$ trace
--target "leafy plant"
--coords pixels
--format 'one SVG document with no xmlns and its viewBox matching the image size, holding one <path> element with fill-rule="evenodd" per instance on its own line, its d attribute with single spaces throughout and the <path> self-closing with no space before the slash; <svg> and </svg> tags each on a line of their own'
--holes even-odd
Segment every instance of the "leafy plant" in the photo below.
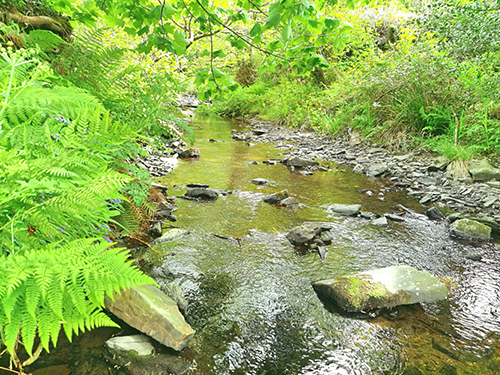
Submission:
<svg viewBox="0 0 500 375">
<path fill-rule="evenodd" d="M 128 174 L 115 169 L 116 157 L 127 149 L 133 153 L 135 132 L 125 124 L 113 120 L 95 97 L 77 88 L 56 86 L 47 80 L 53 75 L 45 63 L 40 61 L 34 51 L 2 49 L 0 53 L 0 85 L 3 95 L 0 113 L 0 336 L 13 358 L 18 359 L 15 353 L 19 337 L 23 340 L 24 348 L 30 356 L 38 356 L 42 347 L 49 351 L 49 341 L 55 346 L 61 325 L 69 338 L 83 330 L 114 323 L 102 313 L 104 294 L 112 298 L 113 293 L 129 286 L 154 282 L 128 263 L 128 254 L 121 249 L 109 248 L 112 236 L 108 225 L 121 210 L 126 197 L 120 192 L 132 179 Z M 37 334 L 41 343 L 39 349 L 33 352 L 33 345 Z"/>
</svg>

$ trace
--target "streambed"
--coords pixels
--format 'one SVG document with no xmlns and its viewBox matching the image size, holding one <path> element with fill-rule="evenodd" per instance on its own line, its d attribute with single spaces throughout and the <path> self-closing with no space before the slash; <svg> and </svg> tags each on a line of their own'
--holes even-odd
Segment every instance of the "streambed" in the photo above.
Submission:
<svg viewBox="0 0 500 375">
<path fill-rule="evenodd" d="M 183 196 L 189 183 L 201 183 L 233 192 L 210 203 L 178 199 L 177 226 L 189 230 L 190 234 L 156 247 L 158 253 L 145 251 L 140 257 L 160 282 L 173 281 L 181 286 L 189 302 L 187 320 L 197 332 L 189 347 L 179 355 L 192 365 L 191 375 L 260 374 L 362 375 L 397 374 L 412 375 L 451 374 L 492 375 L 500 373 L 500 262 L 496 243 L 473 245 L 450 240 L 446 223 L 430 221 L 423 213 L 425 208 L 403 191 L 389 189 L 383 180 L 367 178 L 344 167 L 322 162 L 327 171 L 305 176 L 280 164 L 268 164 L 263 161 L 282 157 L 282 151 L 267 144 L 250 145 L 230 139 L 232 129 L 241 130 L 244 125 L 207 119 L 193 122 L 201 159 L 180 161 L 175 171 L 157 181 L 169 187 L 168 196 Z M 311 286 L 312 282 L 353 272 L 402 264 L 428 271 L 445 282 L 450 291 L 448 300 L 439 303 L 403 306 L 376 318 L 360 319 L 347 316 L 320 301 Z M 113 368 L 102 361 L 103 341 L 119 331 L 106 329 L 83 335 L 66 355 L 67 365 L 75 374 L 124 373 L 122 369 Z M 304 254 L 295 250 L 284 236 L 291 229 L 306 222 L 320 222 L 331 226 L 332 243 L 323 262 L 315 251 Z M 402 222 L 390 222 L 387 227 L 374 226 L 362 218 L 331 216 L 325 208 L 333 203 L 361 204 L 363 211 L 378 214 L 393 212 L 395 205 L 401 204 L 415 212 L 405 214 Z M 264 196 L 285 189 L 301 203 L 297 209 L 280 208 L 261 202 Z M 482 252 L 482 261 L 473 261 L 465 258 L 466 252 Z M 266 178 L 271 186 L 264 187 L 249 183 L 253 178 Z M 359 193 L 363 189 L 369 189 L 375 193 L 371 197 Z"/>
</svg>

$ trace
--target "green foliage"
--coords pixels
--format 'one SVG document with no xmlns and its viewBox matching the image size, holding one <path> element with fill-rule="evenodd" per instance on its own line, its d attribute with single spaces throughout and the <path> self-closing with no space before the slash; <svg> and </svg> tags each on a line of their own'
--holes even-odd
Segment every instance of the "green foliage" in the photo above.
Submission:
<svg viewBox="0 0 500 375">
<path fill-rule="evenodd" d="M 173 80 L 168 71 L 162 74 L 158 71 L 155 75 L 148 74 L 140 63 L 129 62 L 137 58 L 137 54 L 129 48 L 106 44 L 106 40 L 114 33 L 108 29 L 101 28 L 82 31 L 71 46 L 67 46 L 53 63 L 54 69 L 73 85 L 84 89 L 97 97 L 112 114 L 114 118 L 126 124 L 138 133 L 152 135 L 164 135 L 168 137 L 175 137 L 180 136 L 191 141 L 194 139 L 192 131 L 186 123 L 169 114 L 168 109 L 164 104 L 170 101 L 172 93 L 168 88 L 168 83 L 174 84 Z"/>
<path fill-rule="evenodd" d="M 39 61 L 37 55 L 27 50 L 16 51 L 1 49 L 0 54 L 0 84 L 3 95 L 0 111 L 0 332 L 2 340 L 12 356 L 19 334 L 23 341 L 25 350 L 31 356 L 36 334 L 45 349 L 49 351 L 49 341 L 55 346 L 61 325 L 69 338 L 83 330 L 114 323 L 102 313 L 104 294 L 109 296 L 125 287 L 154 282 L 127 262 L 128 254 L 120 249 L 108 249 L 111 235 L 109 224 L 121 211 L 126 198 L 121 192 L 132 179 L 126 172 L 124 159 L 134 153 L 136 132 L 127 125 L 113 120 L 95 97 L 77 88 L 60 86 L 48 83 L 54 76 L 45 63 Z"/>
<path fill-rule="evenodd" d="M 105 294 L 112 299 L 114 293 L 135 285 L 150 284 L 152 280 L 130 265 L 127 253 L 120 248 L 109 248 L 107 242 L 90 238 L 72 241 L 63 245 L 56 242 L 16 255 L 0 256 L 0 331 L 1 337 L 8 350 L 12 355 L 19 333 L 27 353 L 31 356 L 36 335 L 46 351 L 50 350 L 50 343 L 56 346 L 61 326 L 71 342 L 72 335 L 101 326 L 118 326 L 103 311 Z"/>
</svg>

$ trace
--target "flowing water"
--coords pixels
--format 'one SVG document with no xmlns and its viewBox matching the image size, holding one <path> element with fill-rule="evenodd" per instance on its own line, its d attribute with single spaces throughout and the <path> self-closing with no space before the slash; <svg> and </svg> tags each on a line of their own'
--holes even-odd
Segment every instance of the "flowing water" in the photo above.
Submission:
<svg viewBox="0 0 500 375">
<path fill-rule="evenodd" d="M 500 273 L 498 248 L 492 243 L 476 247 L 450 240 L 446 224 L 429 221 L 422 213 L 424 209 L 417 201 L 407 197 L 404 191 L 390 191 L 381 180 L 370 180 L 345 168 L 323 162 L 330 170 L 306 176 L 290 171 L 281 164 L 269 165 L 261 161 L 280 157 L 281 151 L 269 145 L 250 146 L 230 139 L 231 129 L 240 129 L 240 125 L 218 120 L 202 120 L 193 123 L 201 156 L 199 160 L 181 161 L 175 171 L 159 181 L 169 187 L 168 196 L 183 196 L 187 183 L 203 183 L 215 188 L 234 191 L 213 202 L 200 202 L 178 199 L 177 226 L 189 230 L 190 234 L 158 247 L 159 254 L 152 252 L 143 254 L 144 259 L 181 286 L 190 304 L 186 319 L 197 332 L 188 348 L 179 355 L 195 364 L 192 375 L 259 374 L 361 375 L 402 374 L 409 375 L 500 374 Z M 320 301 L 311 286 L 311 282 L 359 271 L 404 264 L 428 271 L 445 282 L 449 289 L 449 299 L 443 302 L 399 307 L 384 315 L 373 319 L 361 319 L 343 314 Z M 307 222 L 329 223 L 334 239 L 323 262 L 315 251 L 304 254 L 297 251 L 286 241 L 285 234 L 294 227 Z M 388 227 L 375 227 L 365 219 L 330 216 L 324 208 L 333 203 L 361 204 L 364 211 L 380 214 L 393 211 L 393 206 L 399 202 L 417 213 L 405 215 L 405 222 L 389 222 Z M 302 204 L 296 209 L 281 208 L 261 202 L 264 196 L 285 189 Z M 483 252 L 483 261 L 475 262 L 464 258 L 468 251 Z M 257 177 L 269 179 L 270 187 L 260 187 L 248 182 Z M 372 197 L 360 194 L 359 190 L 371 188 L 376 192 Z"/>
</svg>

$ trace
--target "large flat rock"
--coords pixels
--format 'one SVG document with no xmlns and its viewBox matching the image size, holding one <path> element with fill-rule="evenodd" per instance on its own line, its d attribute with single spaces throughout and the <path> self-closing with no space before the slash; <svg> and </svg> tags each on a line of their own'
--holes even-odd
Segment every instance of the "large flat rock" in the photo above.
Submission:
<svg viewBox="0 0 500 375">
<path fill-rule="evenodd" d="M 126 323 L 163 344 L 178 351 L 183 350 L 194 335 L 194 331 L 185 321 L 177 306 L 177 303 L 162 292 L 156 286 L 150 285 L 142 285 L 125 290 L 121 295 L 115 295 L 114 301 L 107 297 L 105 301 L 106 308 L 119 318 L 126 322 Z"/>
<path fill-rule="evenodd" d="M 418 270 L 412 267 L 404 265 L 372 270 L 352 275 L 342 276 L 337 278 L 319 281 L 313 284 L 315 291 L 321 296 L 334 301 L 340 307 L 349 312 L 365 312 L 381 308 L 389 308 L 397 306 L 422 302 L 432 302 L 446 299 L 448 293 L 447 286 L 427 272 Z"/>
</svg>

